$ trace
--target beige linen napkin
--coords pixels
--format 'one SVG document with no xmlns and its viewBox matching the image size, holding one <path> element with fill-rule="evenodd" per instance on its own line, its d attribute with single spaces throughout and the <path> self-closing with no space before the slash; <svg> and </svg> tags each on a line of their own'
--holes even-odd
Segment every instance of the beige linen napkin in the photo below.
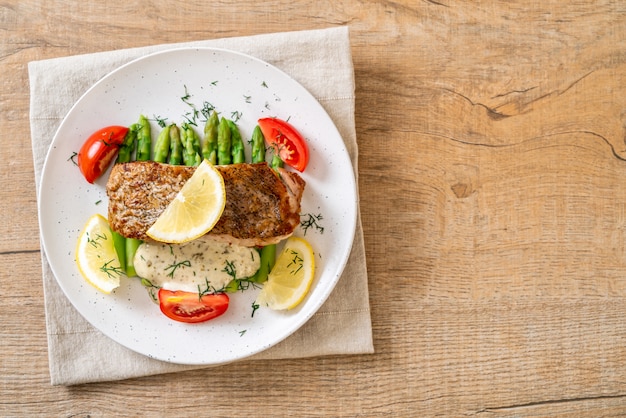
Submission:
<svg viewBox="0 0 626 418">
<path fill-rule="evenodd" d="M 29 63 L 31 98 L 30 120 L 36 182 L 38 193 L 43 164 L 54 132 L 75 101 L 93 84 L 112 70 L 138 57 L 160 50 L 186 46 L 209 46 L 229 49 L 249 54 L 277 66 L 298 81 L 314 95 L 333 119 L 343 138 L 357 174 L 357 147 L 354 120 L 354 76 L 347 27 L 329 29 L 282 33 L 162 45 L 38 61 Z M 172 364 L 152 359 L 125 348 L 102 334 L 88 323 L 71 305 L 56 282 L 42 248 L 43 281 L 45 301 L 51 381 L 52 385 L 70 385 L 89 382 L 109 381 L 202 367 Z M 371 353 L 373 348 L 366 265 L 360 217 L 359 216 L 352 252 L 347 266 L 335 290 L 316 315 L 294 334 L 279 344 L 250 358 L 259 359 L 298 358 L 325 355 Z"/>
</svg>

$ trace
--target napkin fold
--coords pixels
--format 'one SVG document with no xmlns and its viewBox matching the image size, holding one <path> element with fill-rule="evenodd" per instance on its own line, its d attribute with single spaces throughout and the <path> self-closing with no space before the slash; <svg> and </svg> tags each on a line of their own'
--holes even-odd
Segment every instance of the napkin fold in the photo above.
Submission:
<svg viewBox="0 0 626 418">
<path fill-rule="evenodd" d="M 354 117 L 355 96 L 354 75 L 347 26 L 327 29 L 279 33 L 152 46 L 30 62 L 28 67 L 30 83 L 30 121 L 36 185 L 38 196 L 43 165 L 54 133 L 71 107 L 89 87 L 111 71 L 134 59 L 156 51 L 189 46 L 206 46 L 230 49 L 251 55 L 270 63 L 284 71 L 310 91 L 322 105 L 336 124 L 350 155 L 356 176 L 358 157 Z M 172 364 L 149 358 L 124 347 L 100 333 L 76 311 L 57 284 L 42 248 L 42 265 L 51 383 L 55 385 L 71 385 L 90 382 L 109 381 L 207 367 Z M 300 358 L 327 355 L 373 353 L 373 345 L 365 254 L 359 213 L 354 243 L 348 263 L 333 293 L 316 314 L 295 333 L 277 345 L 245 360 Z"/>
</svg>

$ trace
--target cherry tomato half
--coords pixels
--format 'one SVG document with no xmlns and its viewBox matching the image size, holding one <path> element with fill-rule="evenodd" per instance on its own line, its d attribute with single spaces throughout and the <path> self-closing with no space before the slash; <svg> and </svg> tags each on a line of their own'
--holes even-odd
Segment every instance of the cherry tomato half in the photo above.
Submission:
<svg viewBox="0 0 626 418">
<path fill-rule="evenodd" d="M 129 128 L 122 126 L 108 126 L 95 132 L 85 141 L 80 150 L 77 157 L 77 164 L 82 174 L 89 183 L 93 183 L 97 179 L 104 173 L 117 153 Z"/>
<path fill-rule="evenodd" d="M 169 318 L 176 321 L 188 323 L 197 323 L 207 321 L 221 315 L 227 310 L 229 303 L 229 296 L 223 293 L 209 294 L 201 296 L 197 293 L 160 289 L 158 295 L 161 311 Z"/>
<path fill-rule="evenodd" d="M 309 152 L 307 144 L 301 134 L 288 122 L 275 118 L 263 118 L 258 120 L 258 124 L 268 145 L 277 150 L 283 162 L 301 172 L 305 170 L 309 160 Z"/>
</svg>

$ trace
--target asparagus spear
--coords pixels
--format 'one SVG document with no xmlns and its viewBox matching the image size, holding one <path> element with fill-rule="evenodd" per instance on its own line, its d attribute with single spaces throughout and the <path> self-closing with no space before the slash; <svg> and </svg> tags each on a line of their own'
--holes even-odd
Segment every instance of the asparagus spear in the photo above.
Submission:
<svg viewBox="0 0 626 418">
<path fill-rule="evenodd" d="M 170 150 L 170 126 L 166 126 L 160 133 L 155 144 L 154 151 L 154 161 L 158 162 L 163 163 L 167 162 Z"/>
<path fill-rule="evenodd" d="M 200 154 L 200 140 L 197 134 L 190 124 L 185 123 L 182 126 L 181 140 L 183 147 L 182 153 L 183 161 L 186 166 L 198 166 L 202 162 L 202 158 Z"/>
<path fill-rule="evenodd" d="M 231 144 L 231 131 L 227 120 L 222 117 L 218 126 L 218 139 L 217 158 L 218 164 L 223 165 L 232 163 Z"/>
<path fill-rule="evenodd" d="M 208 118 L 204 129 L 205 141 L 202 147 L 202 154 L 203 158 L 208 160 L 213 165 L 217 164 L 218 131 L 219 119 L 217 112 L 213 111 L 209 118 Z"/>
<path fill-rule="evenodd" d="M 144 115 L 140 115 L 139 120 L 137 124 L 137 153 L 136 157 L 137 161 L 146 161 L 150 160 L 151 154 L 151 132 L 150 123 Z"/>
<path fill-rule="evenodd" d="M 271 161 L 270 165 L 275 171 L 276 169 L 284 167 L 284 163 L 278 154 L 274 154 Z"/>
<path fill-rule="evenodd" d="M 231 149 L 232 163 L 236 164 L 245 162 L 245 154 L 243 141 L 239 130 L 236 124 L 231 120 L 227 120 L 230 129 L 231 135 Z"/>
<path fill-rule="evenodd" d="M 250 143 L 251 143 L 251 162 L 256 163 L 265 162 L 265 148 L 264 137 L 258 124 L 254 129 L 252 135 Z"/>
<path fill-rule="evenodd" d="M 131 161 L 136 147 L 137 137 L 137 132 L 131 125 L 131 127 L 126 134 L 122 144 L 119 148 L 116 163 L 125 163 Z"/>
<path fill-rule="evenodd" d="M 181 140 L 180 131 L 176 124 L 172 124 L 169 131 L 170 137 L 170 149 L 169 164 L 176 165 L 180 165 L 183 163 L 182 150 L 183 146 Z"/>
</svg>

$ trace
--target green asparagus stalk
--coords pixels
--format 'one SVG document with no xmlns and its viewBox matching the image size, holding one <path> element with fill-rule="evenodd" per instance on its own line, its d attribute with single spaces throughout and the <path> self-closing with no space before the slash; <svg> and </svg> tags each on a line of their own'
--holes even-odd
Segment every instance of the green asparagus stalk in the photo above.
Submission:
<svg viewBox="0 0 626 418">
<path fill-rule="evenodd" d="M 232 163 L 234 164 L 245 163 L 245 153 L 243 141 L 239 130 L 236 124 L 231 120 L 227 120 L 231 133 L 231 149 Z"/>
<path fill-rule="evenodd" d="M 162 130 L 159 135 L 155 144 L 154 151 L 154 161 L 161 163 L 167 163 L 170 151 L 170 126 L 165 126 Z"/>
<path fill-rule="evenodd" d="M 128 277 L 132 277 L 137 275 L 135 270 L 134 263 L 134 256 L 138 248 L 142 244 L 142 240 L 133 238 L 126 238 L 125 242 L 126 262 L 126 273 Z"/>
<path fill-rule="evenodd" d="M 198 166 L 202 161 L 200 146 L 200 138 L 190 124 L 186 123 L 182 125 L 181 140 L 183 147 L 182 153 L 183 161 L 186 166 Z"/>
<path fill-rule="evenodd" d="M 182 149 L 183 147 L 180 134 L 180 131 L 176 124 L 172 124 L 169 131 L 170 137 L 170 149 L 169 164 L 175 165 L 179 165 L 183 164 L 183 157 L 182 155 L 183 151 Z"/>
<path fill-rule="evenodd" d="M 127 272 L 126 249 L 126 238 L 117 232 L 112 230 L 111 229 L 114 247 L 120 263 L 120 267 L 126 274 Z"/>
<path fill-rule="evenodd" d="M 276 244 L 272 244 L 264 246 L 260 250 L 260 266 L 258 271 L 249 280 L 258 283 L 262 283 L 266 281 L 270 272 L 274 266 L 276 259 Z"/>
<path fill-rule="evenodd" d="M 280 157 L 277 153 L 275 153 L 272 158 L 270 165 L 274 170 L 284 167 L 284 163 Z"/>
<path fill-rule="evenodd" d="M 137 161 L 149 161 L 151 156 L 151 148 L 152 144 L 151 137 L 151 130 L 150 123 L 144 115 L 140 115 L 139 121 L 137 124 L 137 153 L 136 157 Z"/>
<path fill-rule="evenodd" d="M 264 137 L 261 130 L 258 124 L 254 129 L 252 135 L 250 143 L 251 143 L 251 162 L 256 163 L 265 162 L 265 148 Z"/>
<path fill-rule="evenodd" d="M 122 144 L 119 149 L 117 158 L 116 163 L 125 163 L 131 161 L 136 147 L 137 139 L 137 131 L 132 126 L 128 131 L 124 139 Z"/>
<path fill-rule="evenodd" d="M 209 118 L 207 120 L 204 130 L 205 141 L 202 147 L 202 154 L 203 158 L 209 161 L 213 165 L 217 164 L 218 131 L 219 119 L 217 112 L 213 111 Z"/>
<path fill-rule="evenodd" d="M 218 143 L 217 156 L 218 164 L 223 165 L 229 164 L 232 162 L 231 145 L 231 131 L 228 122 L 225 118 L 221 118 L 218 127 Z"/>
</svg>

